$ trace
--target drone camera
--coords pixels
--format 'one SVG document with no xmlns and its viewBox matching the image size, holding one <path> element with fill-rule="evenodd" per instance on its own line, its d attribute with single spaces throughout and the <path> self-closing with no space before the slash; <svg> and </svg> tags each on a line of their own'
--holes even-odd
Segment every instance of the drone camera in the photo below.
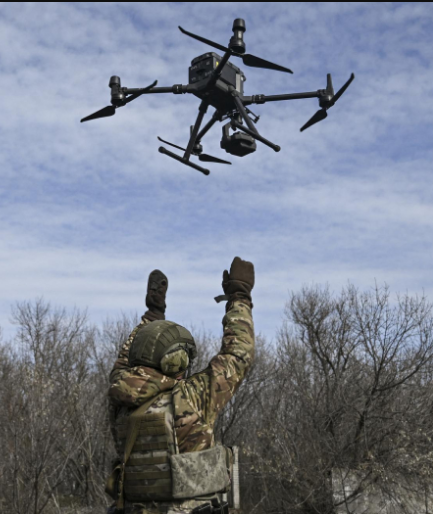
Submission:
<svg viewBox="0 0 433 514">
<path fill-rule="evenodd" d="M 121 90 L 121 82 L 120 77 L 116 76 L 112 76 L 110 79 L 109 84 L 110 89 L 111 87 L 111 101 L 112 105 L 116 106 L 120 106 L 124 105 L 125 99 L 125 95 Z"/>
<path fill-rule="evenodd" d="M 236 132 L 231 135 L 229 134 L 229 130 L 231 126 L 230 122 L 223 126 L 222 133 L 222 137 L 220 145 L 222 149 L 223 149 L 229 154 L 241 157 L 245 156 L 256 151 L 257 146 L 254 138 L 244 133 L 240 132 Z"/>
<path fill-rule="evenodd" d="M 246 30 L 245 21 L 242 19 L 235 19 L 233 23 L 233 28 L 232 28 L 234 35 L 231 37 L 229 45 L 230 50 L 239 54 L 244 54 L 246 50 L 246 46 L 243 38 L 243 34 Z"/>
</svg>

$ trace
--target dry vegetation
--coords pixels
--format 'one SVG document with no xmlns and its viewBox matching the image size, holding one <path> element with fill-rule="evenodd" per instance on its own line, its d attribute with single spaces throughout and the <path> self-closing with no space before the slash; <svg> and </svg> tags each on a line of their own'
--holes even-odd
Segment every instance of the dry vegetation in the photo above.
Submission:
<svg viewBox="0 0 433 514">
<path fill-rule="evenodd" d="M 403 296 L 391 303 L 387 287 L 362 294 L 349 285 L 340 295 L 331 295 L 327 289 L 311 288 L 293 294 L 286 307 L 286 321 L 272 346 L 259 337 L 254 366 L 235 398 L 220 417 L 216 429 L 218 438 L 227 444 L 241 447 L 241 499 L 243 511 L 250 514 L 330 514 L 335 512 L 331 480 L 332 470 L 354 470 L 361 479 L 357 490 L 344 500 L 350 513 L 350 501 L 372 483 L 393 495 L 393 475 L 402 474 L 428 487 L 433 471 L 432 439 L 433 435 L 433 314 L 426 299 Z M 16 305 L 12 315 L 18 329 L 15 343 L 0 343 L 0 502 L 0 512 L 22 514 L 103 513 L 108 502 L 103 485 L 113 457 L 113 449 L 107 415 L 107 378 L 118 349 L 137 321 L 124 316 L 98 330 L 87 321 L 85 313 L 54 310 L 42 300 Z M 200 347 L 200 360 L 196 368 L 204 367 L 219 343 L 214 337 L 202 332 L 195 334 Z"/>
</svg>

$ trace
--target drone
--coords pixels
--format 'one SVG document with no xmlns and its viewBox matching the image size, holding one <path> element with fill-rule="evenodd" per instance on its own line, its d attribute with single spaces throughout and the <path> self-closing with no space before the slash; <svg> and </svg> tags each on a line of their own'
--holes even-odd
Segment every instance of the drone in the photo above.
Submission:
<svg viewBox="0 0 433 514">
<path fill-rule="evenodd" d="M 227 47 L 187 31 L 179 26 L 180 31 L 184 34 L 224 53 L 222 57 L 214 52 L 208 52 L 193 59 L 189 68 L 189 81 L 188 85 L 176 84 L 170 87 L 156 87 L 157 81 L 144 88 L 131 88 L 121 87 L 120 76 L 111 76 L 109 83 L 112 104 L 82 119 L 81 122 L 114 115 L 117 109 L 124 106 L 144 94 L 170 93 L 177 94 L 190 93 L 200 99 L 199 113 L 194 125 L 190 128 L 190 136 L 186 149 L 157 137 L 161 142 L 184 152 L 181 156 L 161 146 L 158 151 L 208 176 L 210 171 L 190 160 L 192 156 L 198 157 L 199 161 L 224 164 L 232 164 L 228 161 L 203 153 L 202 139 L 216 122 L 228 121 L 222 128 L 221 148 L 231 155 L 243 157 L 256 151 L 258 141 L 279 153 L 281 148 L 259 134 L 256 125 L 260 117 L 254 114 L 248 106 L 270 102 L 310 98 L 318 98 L 320 109 L 300 128 L 301 132 L 327 117 L 327 112 L 339 99 L 354 79 L 353 73 L 344 85 L 334 94 L 331 74 L 327 74 L 327 82 L 326 89 L 308 92 L 267 96 L 263 94 L 244 96 L 243 87 L 246 78 L 243 72 L 228 60 L 232 57 L 241 58 L 245 66 L 294 73 L 290 69 L 246 53 L 246 47 L 243 36 L 246 29 L 245 20 L 238 18 L 233 21 L 233 34 Z M 209 122 L 200 130 L 205 114 L 210 106 L 215 109 Z"/>
</svg>

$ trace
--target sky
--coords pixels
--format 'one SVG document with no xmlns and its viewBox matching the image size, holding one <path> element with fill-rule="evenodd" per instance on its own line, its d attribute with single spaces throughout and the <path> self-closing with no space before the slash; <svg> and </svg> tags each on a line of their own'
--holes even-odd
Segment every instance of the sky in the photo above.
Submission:
<svg viewBox="0 0 433 514">
<path fill-rule="evenodd" d="M 170 2 L 166 3 L 13 3 L 0 3 L 0 71 L 1 75 L 0 162 L 0 322 L 5 340 L 12 340 L 17 329 L 11 322 L 12 305 L 42 297 L 54 307 L 87 309 L 90 320 L 98 325 L 123 313 L 143 312 L 148 273 L 157 267 L 169 277 L 166 319 L 220 334 L 224 306 L 213 301 L 221 292 L 221 275 L 236 255 L 255 264 L 256 282 L 253 292 L 255 331 L 272 341 L 283 320 L 290 293 L 311 284 L 327 285 L 337 293 L 349 282 L 363 291 L 386 282 L 394 293 L 425 294 L 433 300 L 432 252 L 433 242 L 432 135 L 433 121 L 433 3 L 195 3 Z M 220 148 L 221 123 L 203 139 L 204 152 L 232 161 L 232 165 L 210 164 L 208 177 L 159 153 L 157 136 L 185 147 L 200 104 L 193 95 L 144 95 L 117 111 L 113 117 L 80 123 L 80 119 L 110 104 L 109 77 L 118 75 L 126 87 L 144 87 L 158 79 L 158 87 L 187 83 L 191 59 L 214 49 L 181 33 L 177 26 L 228 46 L 234 18 L 245 18 L 247 52 L 294 70 L 294 75 L 245 66 L 238 57 L 230 60 L 246 74 L 245 95 L 315 91 L 326 87 L 326 74 L 331 72 L 336 92 L 354 72 L 355 79 L 324 120 L 302 133 L 298 130 L 319 108 L 316 98 L 251 106 L 260 117 L 257 127 L 263 136 L 282 147 L 279 153 L 257 142 L 257 152 L 243 158 L 231 156 Z"/>
</svg>

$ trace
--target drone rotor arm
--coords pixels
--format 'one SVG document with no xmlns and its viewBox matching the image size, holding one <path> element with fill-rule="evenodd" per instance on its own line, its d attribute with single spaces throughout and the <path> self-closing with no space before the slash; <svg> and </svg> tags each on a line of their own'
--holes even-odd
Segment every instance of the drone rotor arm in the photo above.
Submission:
<svg viewBox="0 0 433 514">
<path fill-rule="evenodd" d="M 281 101 L 301 99 L 312 98 L 318 98 L 320 94 L 316 91 L 312 92 L 298 93 L 291 94 L 269 95 L 264 95 L 262 94 L 242 97 L 242 101 L 244 105 L 259 104 L 263 104 L 268 102 Z"/>
<path fill-rule="evenodd" d="M 124 102 L 125 104 L 130 102 L 135 99 L 144 94 L 151 91 L 151 89 L 155 87 L 158 81 L 156 79 L 152 84 L 144 88 L 140 88 L 135 92 L 131 92 L 129 97 L 126 98 Z M 128 94 L 128 90 L 127 88 L 123 91 L 127 94 Z"/>
</svg>

